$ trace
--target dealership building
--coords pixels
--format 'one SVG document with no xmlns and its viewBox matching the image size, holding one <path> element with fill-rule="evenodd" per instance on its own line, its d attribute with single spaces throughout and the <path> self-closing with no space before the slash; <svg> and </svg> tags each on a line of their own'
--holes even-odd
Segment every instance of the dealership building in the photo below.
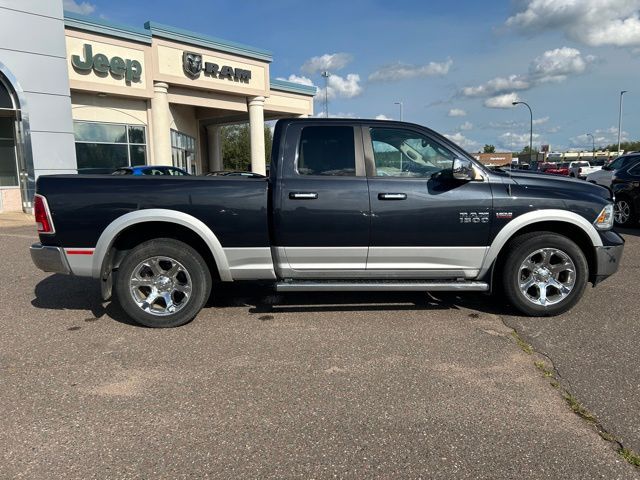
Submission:
<svg viewBox="0 0 640 480">
<path fill-rule="evenodd" d="M 0 0 L 0 132 L 0 210 L 30 210 L 36 177 L 44 174 L 109 171 L 122 166 L 149 165 L 174 165 L 195 174 L 222 170 L 221 126 L 246 122 L 250 124 L 251 166 L 254 172 L 265 173 L 264 121 L 287 117 L 312 115 L 315 88 L 270 78 L 271 55 L 268 51 L 148 21 L 141 29 L 62 12 L 62 1 Z"/>
</svg>

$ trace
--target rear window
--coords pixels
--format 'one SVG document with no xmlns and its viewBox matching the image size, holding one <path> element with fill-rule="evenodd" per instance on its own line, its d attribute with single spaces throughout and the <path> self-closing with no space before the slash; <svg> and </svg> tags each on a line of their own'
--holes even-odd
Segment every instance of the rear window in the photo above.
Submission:
<svg viewBox="0 0 640 480">
<path fill-rule="evenodd" d="M 297 168 L 299 175 L 348 176 L 355 176 L 355 148 L 353 127 L 343 126 L 311 126 L 303 128 L 301 136 Z"/>
</svg>

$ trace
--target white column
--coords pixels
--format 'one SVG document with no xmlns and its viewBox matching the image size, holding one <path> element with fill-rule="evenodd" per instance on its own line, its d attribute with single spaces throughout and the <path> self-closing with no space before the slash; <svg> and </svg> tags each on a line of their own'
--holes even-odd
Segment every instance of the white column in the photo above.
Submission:
<svg viewBox="0 0 640 480">
<path fill-rule="evenodd" d="M 163 82 L 154 82 L 154 95 L 151 101 L 152 129 L 151 135 L 153 143 L 154 158 L 152 163 L 155 165 L 172 165 L 171 148 L 170 123 L 170 115 L 168 98 L 167 94 L 168 90 L 168 84 Z"/>
<path fill-rule="evenodd" d="M 222 146 L 221 141 L 221 126 L 217 125 L 207 125 L 206 129 L 207 133 L 208 157 L 209 171 L 218 171 L 223 170 Z"/>
<path fill-rule="evenodd" d="M 248 98 L 249 119 L 250 127 L 251 164 L 251 172 L 258 173 L 264 175 L 266 172 L 266 159 L 264 137 L 264 106 L 265 98 L 262 96 Z"/>
</svg>

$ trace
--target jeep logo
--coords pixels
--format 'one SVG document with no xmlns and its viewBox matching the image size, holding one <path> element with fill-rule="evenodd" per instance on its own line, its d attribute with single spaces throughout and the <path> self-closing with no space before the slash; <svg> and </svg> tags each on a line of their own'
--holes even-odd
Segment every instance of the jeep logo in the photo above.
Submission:
<svg viewBox="0 0 640 480">
<path fill-rule="evenodd" d="M 127 84 L 140 81 L 142 73 L 142 66 L 140 62 L 136 60 L 124 59 L 120 57 L 116 56 L 110 59 L 104 54 L 100 54 L 93 55 L 91 44 L 84 44 L 83 51 L 84 59 L 81 59 L 79 55 L 72 55 L 71 62 L 74 68 L 82 72 L 88 72 L 92 70 L 100 76 L 104 76 L 109 73 L 115 77 L 124 78 Z"/>
</svg>

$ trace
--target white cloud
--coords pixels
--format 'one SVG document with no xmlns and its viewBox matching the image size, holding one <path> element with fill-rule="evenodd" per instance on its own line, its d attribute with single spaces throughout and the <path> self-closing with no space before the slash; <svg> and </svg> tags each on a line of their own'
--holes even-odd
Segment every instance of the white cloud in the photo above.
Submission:
<svg viewBox="0 0 640 480">
<path fill-rule="evenodd" d="M 320 56 L 316 56 L 309 59 L 301 66 L 301 71 L 310 75 L 320 72 L 325 71 L 331 72 L 340 70 L 348 65 L 353 60 L 353 56 L 351 54 L 340 52 L 341 53 L 325 54 Z"/>
<path fill-rule="evenodd" d="M 471 122 L 467 121 L 466 121 L 458 127 L 461 130 L 465 131 L 473 129 L 473 125 Z"/>
<path fill-rule="evenodd" d="M 453 134 L 447 134 L 443 135 L 453 142 L 465 149 L 470 150 L 474 149 L 479 146 L 479 143 L 466 137 L 460 132 L 457 132 Z"/>
<path fill-rule="evenodd" d="M 514 92 L 487 98 L 484 102 L 484 106 L 490 108 L 512 108 L 512 103 L 520 100 L 518 95 Z"/>
<path fill-rule="evenodd" d="M 529 133 L 521 134 L 511 132 L 507 132 L 499 136 L 502 145 L 511 149 L 520 149 L 524 147 L 529 145 L 530 136 Z M 532 135 L 534 147 L 539 141 L 540 135 L 536 133 Z"/>
<path fill-rule="evenodd" d="M 329 76 L 327 84 L 327 96 L 329 100 L 337 98 L 352 98 L 358 96 L 364 91 L 360 83 L 360 76 L 357 74 L 348 74 L 345 78 L 338 75 L 333 75 Z M 315 98 L 317 101 L 324 101 L 325 95 L 325 89 L 321 88 Z"/>
<path fill-rule="evenodd" d="M 398 62 L 394 64 L 386 65 L 369 75 L 369 81 L 394 81 L 420 77 L 439 76 L 443 76 L 447 74 L 453 64 L 453 60 L 449 59 L 444 62 L 430 62 L 424 65 L 416 65 L 406 64 Z"/>
<path fill-rule="evenodd" d="M 469 97 L 482 97 L 493 96 L 507 92 L 512 92 L 515 90 L 525 90 L 530 88 L 530 83 L 526 77 L 515 75 L 511 75 L 507 77 L 497 77 L 490 80 L 484 84 L 477 86 L 465 87 L 461 90 L 463 95 Z"/>
<path fill-rule="evenodd" d="M 377 120 L 392 120 L 392 118 L 387 116 L 383 114 L 378 114 L 380 115 L 376 115 L 375 118 Z"/>
<path fill-rule="evenodd" d="M 544 117 L 542 117 L 537 119 L 533 119 L 533 125 L 540 125 L 545 123 L 549 121 L 550 117 L 548 116 Z"/>
<path fill-rule="evenodd" d="M 528 34 L 539 33 L 548 30 L 561 30 L 570 39 L 592 46 L 601 46 L 608 45 L 622 47 L 632 47 L 640 45 L 640 0 L 528 0 L 520 2 L 523 6 L 520 11 L 506 20 L 507 26 Z"/>
<path fill-rule="evenodd" d="M 315 86 L 315 85 L 312 80 L 304 76 L 298 76 L 294 74 L 290 74 L 288 78 L 278 77 L 277 80 L 283 80 L 303 85 L 311 86 Z"/>
<path fill-rule="evenodd" d="M 329 118 L 359 118 L 355 113 L 349 112 L 341 112 L 337 113 L 334 114 L 330 113 L 329 114 Z M 320 111 L 316 116 L 318 118 L 325 118 L 326 116 L 324 111 Z"/>
<path fill-rule="evenodd" d="M 449 110 L 448 115 L 450 117 L 463 117 L 467 115 L 467 113 L 465 110 L 457 108 L 453 108 Z"/>
<path fill-rule="evenodd" d="M 63 0 L 63 10 L 83 15 L 89 15 L 95 11 L 96 7 L 95 5 L 85 1 L 81 2 L 77 2 L 76 0 Z"/>
<path fill-rule="evenodd" d="M 577 75 L 585 72 L 589 64 L 595 61 L 595 57 L 591 55 L 583 56 L 579 50 L 567 47 L 564 47 L 546 51 L 540 56 L 535 58 L 530 65 L 529 70 L 531 77 L 536 81 L 542 83 L 553 81 L 558 82 L 564 81 L 570 75 Z"/>
<path fill-rule="evenodd" d="M 612 144 L 617 144 L 618 139 L 617 138 L 618 131 L 617 126 L 610 126 L 612 127 L 601 129 L 597 129 L 593 131 L 594 140 L 597 147 Z M 571 145 L 575 147 L 587 147 L 591 148 L 592 144 L 591 137 L 585 133 L 571 138 L 569 140 Z M 628 132 L 622 130 L 621 135 L 621 141 L 628 141 Z"/>
</svg>

